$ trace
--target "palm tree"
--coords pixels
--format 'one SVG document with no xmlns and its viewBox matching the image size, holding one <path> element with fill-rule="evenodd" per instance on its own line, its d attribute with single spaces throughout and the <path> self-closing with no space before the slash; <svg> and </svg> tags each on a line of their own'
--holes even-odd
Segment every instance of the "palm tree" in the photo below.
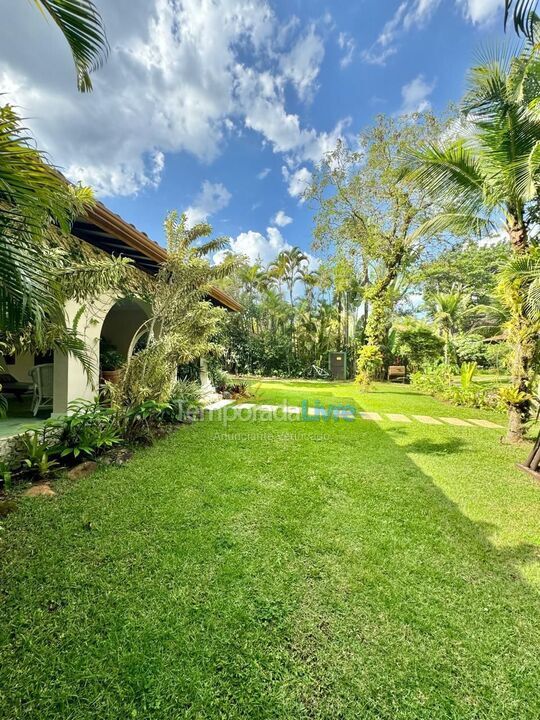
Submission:
<svg viewBox="0 0 540 720">
<path fill-rule="evenodd" d="M 302 281 L 307 264 L 308 257 L 297 247 L 293 247 L 288 251 L 283 251 L 279 254 L 284 256 L 284 263 L 285 271 L 284 278 L 289 294 L 290 306 L 294 306 L 294 288 L 297 282 Z"/>
<path fill-rule="evenodd" d="M 437 293 L 428 298 L 426 302 L 429 312 L 444 342 L 444 357 L 445 365 L 449 365 L 450 359 L 450 352 L 453 336 L 458 329 L 460 320 L 465 309 L 468 299 L 461 291 L 455 291 L 450 293 Z"/>
<path fill-rule="evenodd" d="M 57 227 L 68 233 L 76 210 L 82 208 L 62 177 L 47 164 L 11 106 L 5 104 L 0 111 L 0 329 L 14 331 L 23 326 L 33 325 L 39 330 L 44 318 L 59 320 L 64 314 L 54 291 L 54 281 L 50 259 L 44 251 L 44 237 L 50 227 Z M 108 47 L 103 24 L 92 0 L 34 0 L 39 9 L 48 13 L 63 33 L 71 48 L 77 72 L 78 85 L 81 92 L 92 89 L 89 73 L 105 59 Z M 89 201 L 92 194 L 83 192 L 84 200 Z"/>
<path fill-rule="evenodd" d="M 529 204 L 538 194 L 538 170 L 540 166 L 540 118 L 533 102 L 540 73 L 540 58 L 538 53 L 526 53 L 514 58 L 504 52 L 496 52 L 482 64 L 471 71 L 468 91 L 462 103 L 464 132 L 461 137 L 444 139 L 439 143 L 411 150 L 409 154 L 411 165 L 407 174 L 424 191 L 430 194 L 444 209 L 423 224 L 419 231 L 437 233 L 452 231 L 459 235 L 466 235 L 475 229 L 478 234 L 488 232 L 501 222 L 508 236 L 514 256 L 526 255 L 530 248 L 527 217 Z M 531 343 L 530 321 L 514 306 L 510 336 L 513 343 L 513 384 L 517 391 L 528 393 L 534 348 Z M 521 440 L 523 423 L 527 419 L 529 409 L 522 404 L 509 407 L 508 441 Z"/>
<path fill-rule="evenodd" d="M 90 77 L 90 73 L 101 66 L 105 61 L 109 51 L 109 47 L 103 22 L 93 0 L 33 0 L 38 8 L 48 14 L 63 34 L 71 50 L 77 74 L 77 87 L 82 92 L 88 92 L 92 90 L 92 83 Z"/>
</svg>

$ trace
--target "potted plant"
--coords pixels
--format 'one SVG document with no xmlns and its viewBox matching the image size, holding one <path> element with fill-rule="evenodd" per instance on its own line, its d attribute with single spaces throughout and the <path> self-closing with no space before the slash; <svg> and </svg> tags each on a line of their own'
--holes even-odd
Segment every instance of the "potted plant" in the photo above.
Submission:
<svg viewBox="0 0 540 720">
<path fill-rule="evenodd" d="M 125 360 L 121 353 L 113 346 L 108 344 L 102 343 L 100 350 L 100 359 L 101 375 L 104 381 L 116 384 L 120 381 L 122 371 L 121 369 L 125 362 Z"/>
</svg>

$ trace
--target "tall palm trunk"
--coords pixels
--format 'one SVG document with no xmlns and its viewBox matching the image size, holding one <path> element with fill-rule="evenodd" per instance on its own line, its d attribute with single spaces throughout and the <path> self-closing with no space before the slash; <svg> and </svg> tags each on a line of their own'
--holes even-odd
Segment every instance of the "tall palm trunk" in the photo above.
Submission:
<svg viewBox="0 0 540 720">
<path fill-rule="evenodd" d="M 508 341 L 511 347 L 511 356 L 510 363 L 512 387 L 519 393 L 528 395 L 530 391 L 530 374 L 536 343 L 536 334 L 534 325 L 522 312 L 521 303 L 513 303 L 511 310 Z M 506 440 L 511 443 L 519 442 L 523 439 L 524 427 L 530 416 L 530 399 L 526 399 L 510 404 L 508 410 L 509 420 Z M 513 211 L 508 213 L 507 229 L 512 249 L 514 255 L 522 255 L 528 252 L 529 242 L 527 229 L 522 219 L 522 212 Z"/>
</svg>

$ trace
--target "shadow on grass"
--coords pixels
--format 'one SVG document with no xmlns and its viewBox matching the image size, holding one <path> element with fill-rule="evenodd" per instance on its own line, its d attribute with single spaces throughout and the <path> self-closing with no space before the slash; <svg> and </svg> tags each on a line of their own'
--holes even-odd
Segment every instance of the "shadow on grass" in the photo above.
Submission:
<svg viewBox="0 0 540 720">
<path fill-rule="evenodd" d="M 9 559 L 4 568 L 3 637 L 11 639 L 3 660 L 3 703 L 7 717 L 18 717 L 26 707 L 41 720 L 63 717 L 110 719 L 135 715 L 163 720 L 175 717 L 234 718 L 343 718 L 419 720 L 534 719 L 540 718 L 539 595 L 521 580 L 515 564 L 537 559 L 532 545 L 499 550 L 489 541 L 490 525 L 472 522 L 407 455 L 412 447 L 427 448 L 424 440 L 399 446 L 374 422 L 234 421 L 219 430 L 210 422 L 199 423 L 137 454 L 130 465 L 94 475 L 48 504 L 26 505 L 6 522 Z M 456 453 L 449 473 L 467 472 L 462 444 L 428 441 L 428 452 Z M 92 532 L 81 531 L 81 510 L 98 528 Z"/>
</svg>

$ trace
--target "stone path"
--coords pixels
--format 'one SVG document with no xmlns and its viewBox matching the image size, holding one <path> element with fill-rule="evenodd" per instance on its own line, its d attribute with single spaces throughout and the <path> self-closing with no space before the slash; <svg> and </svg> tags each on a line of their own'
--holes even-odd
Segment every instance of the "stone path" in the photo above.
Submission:
<svg viewBox="0 0 540 720">
<path fill-rule="evenodd" d="M 452 417 L 435 417 L 424 415 L 413 415 L 409 416 L 399 413 L 383 413 L 360 411 L 355 415 L 349 410 L 333 409 L 333 417 L 344 419 L 350 419 L 354 418 L 369 421 L 381 421 L 388 420 L 395 423 L 410 423 L 414 421 L 427 425 L 446 425 L 457 427 L 496 429 L 502 429 L 501 425 L 488 420 L 470 418 L 464 419 Z M 230 409 L 237 411 L 279 412 L 295 415 L 301 414 L 302 410 L 300 407 L 250 403 L 241 403 Z M 233 404 L 234 400 L 220 400 L 207 406 L 206 410 L 220 410 Z M 326 412 L 324 408 L 316 407 L 308 407 L 308 416 L 325 416 Z"/>
</svg>

